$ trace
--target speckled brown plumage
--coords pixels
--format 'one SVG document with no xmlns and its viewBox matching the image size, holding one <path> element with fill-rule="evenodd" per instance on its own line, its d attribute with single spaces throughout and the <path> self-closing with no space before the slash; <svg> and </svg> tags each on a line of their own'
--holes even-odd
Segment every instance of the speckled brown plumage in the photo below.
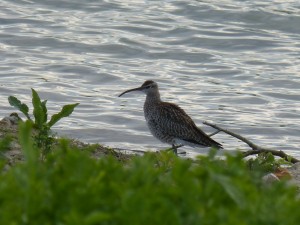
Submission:
<svg viewBox="0 0 300 225">
<path fill-rule="evenodd" d="M 204 147 L 208 147 L 212 146 L 221 147 L 221 145 L 212 139 L 196 126 L 192 119 L 185 113 L 185 111 L 178 106 L 172 103 L 163 102 L 159 102 L 155 104 L 146 101 L 144 105 L 144 114 L 149 128 L 153 136 L 162 141 L 172 145 L 181 144 L 179 140 L 176 141 L 175 139 L 181 139 L 184 141 L 191 142 L 190 145 L 192 146 L 199 145 Z"/>
<path fill-rule="evenodd" d="M 146 95 L 146 100 L 144 104 L 144 115 L 148 126 L 153 136 L 161 141 L 169 144 L 173 146 L 180 145 L 188 145 L 194 147 L 212 147 L 222 148 L 221 144 L 220 144 L 212 139 L 206 134 L 196 126 L 192 119 L 185 113 L 185 111 L 175 104 L 161 101 L 157 83 L 150 80 L 146 80 L 141 87 L 128 90 L 119 95 L 120 96 L 126 93 L 133 91 L 143 91 Z"/>
</svg>

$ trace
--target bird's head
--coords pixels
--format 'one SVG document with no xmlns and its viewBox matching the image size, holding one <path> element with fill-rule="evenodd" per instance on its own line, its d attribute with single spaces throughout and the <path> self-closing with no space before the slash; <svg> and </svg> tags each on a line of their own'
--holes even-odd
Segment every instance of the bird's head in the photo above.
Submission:
<svg viewBox="0 0 300 225">
<path fill-rule="evenodd" d="M 136 91 L 141 91 L 148 95 L 152 95 L 150 94 L 156 95 L 154 94 L 158 93 L 158 87 L 157 83 L 151 80 L 148 80 L 144 82 L 140 87 L 127 90 L 120 94 L 118 97 L 120 97 L 125 94 L 129 92 Z"/>
</svg>

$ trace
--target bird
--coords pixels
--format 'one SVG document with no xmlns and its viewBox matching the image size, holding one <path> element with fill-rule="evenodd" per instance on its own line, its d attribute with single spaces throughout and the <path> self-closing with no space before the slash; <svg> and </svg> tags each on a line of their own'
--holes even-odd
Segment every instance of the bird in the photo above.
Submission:
<svg viewBox="0 0 300 225">
<path fill-rule="evenodd" d="M 158 85 L 157 83 L 151 80 L 147 80 L 139 87 L 127 90 L 120 94 L 118 97 L 120 97 L 129 92 L 138 91 L 142 92 L 146 94 L 146 98 L 143 109 L 145 118 L 149 129 L 152 135 L 162 142 L 171 145 L 174 153 L 177 155 L 177 149 L 185 145 L 193 147 L 213 147 L 219 149 L 223 148 L 222 145 L 214 140 L 200 129 L 196 125 L 189 115 L 180 107 L 173 103 L 165 102 L 161 100 Z"/>
</svg>

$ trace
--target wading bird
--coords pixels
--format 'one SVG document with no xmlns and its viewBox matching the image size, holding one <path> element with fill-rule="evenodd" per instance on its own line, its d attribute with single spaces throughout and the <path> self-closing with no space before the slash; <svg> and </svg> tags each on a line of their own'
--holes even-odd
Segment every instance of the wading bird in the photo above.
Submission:
<svg viewBox="0 0 300 225">
<path fill-rule="evenodd" d="M 170 144 L 175 154 L 177 154 L 177 148 L 186 145 L 194 147 L 211 147 L 222 148 L 222 145 L 211 138 L 200 129 L 196 125 L 193 121 L 185 112 L 185 111 L 175 104 L 161 101 L 158 87 L 157 83 L 151 80 L 148 80 L 143 83 L 141 87 L 131 89 L 125 91 L 118 96 L 120 97 L 126 93 L 134 91 L 140 91 L 146 94 L 146 99 L 144 105 L 144 115 L 149 129 L 153 136 L 162 142 Z"/>
</svg>

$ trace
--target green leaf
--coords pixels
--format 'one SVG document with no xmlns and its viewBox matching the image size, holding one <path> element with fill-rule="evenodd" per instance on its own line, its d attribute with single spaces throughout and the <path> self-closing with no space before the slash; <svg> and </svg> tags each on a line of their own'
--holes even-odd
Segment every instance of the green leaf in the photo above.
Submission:
<svg viewBox="0 0 300 225">
<path fill-rule="evenodd" d="M 29 111 L 29 109 L 27 105 L 23 103 L 15 97 L 13 96 L 9 96 L 8 99 L 9 102 L 11 106 L 12 106 L 18 109 L 26 116 L 28 120 L 32 120 L 31 119 L 28 113 Z"/>
<path fill-rule="evenodd" d="M 46 106 L 47 100 L 44 100 L 41 104 L 44 114 L 44 119 L 43 123 L 46 123 L 47 121 L 48 113 L 47 115 L 47 110 Z"/>
<path fill-rule="evenodd" d="M 72 104 L 63 106 L 62 110 L 58 113 L 53 115 L 50 120 L 48 124 L 49 128 L 51 127 L 61 119 L 64 117 L 68 117 L 73 111 L 76 106 L 80 104 L 78 103 L 74 103 L 76 104 Z"/>
<path fill-rule="evenodd" d="M 233 179 L 232 179 L 228 176 L 227 176 L 220 174 L 216 174 L 211 172 L 211 175 L 214 180 L 220 184 L 231 199 L 235 202 L 241 207 L 243 208 L 245 205 L 245 199 L 243 195 L 243 194 L 234 183 Z"/>
<path fill-rule="evenodd" d="M 29 164 L 37 162 L 38 158 L 38 152 L 34 147 L 33 141 L 32 141 L 31 137 L 32 125 L 33 125 L 31 121 L 24 121 L 26 122 L 21 122 L 19 126 L 19 141 L 23 151 L 24 155 L 26 159 Z"/>
<path fill-rule="evenodd" d="M 32 90 L 32 103 L 34 108 L 33 113 L 35 120 L 35 125 L 39 128 L 41 128 L 45 120 L 46 115 L 45 114 L 40 98 L 36 91 L 33 88 Z"/>
</svg>

